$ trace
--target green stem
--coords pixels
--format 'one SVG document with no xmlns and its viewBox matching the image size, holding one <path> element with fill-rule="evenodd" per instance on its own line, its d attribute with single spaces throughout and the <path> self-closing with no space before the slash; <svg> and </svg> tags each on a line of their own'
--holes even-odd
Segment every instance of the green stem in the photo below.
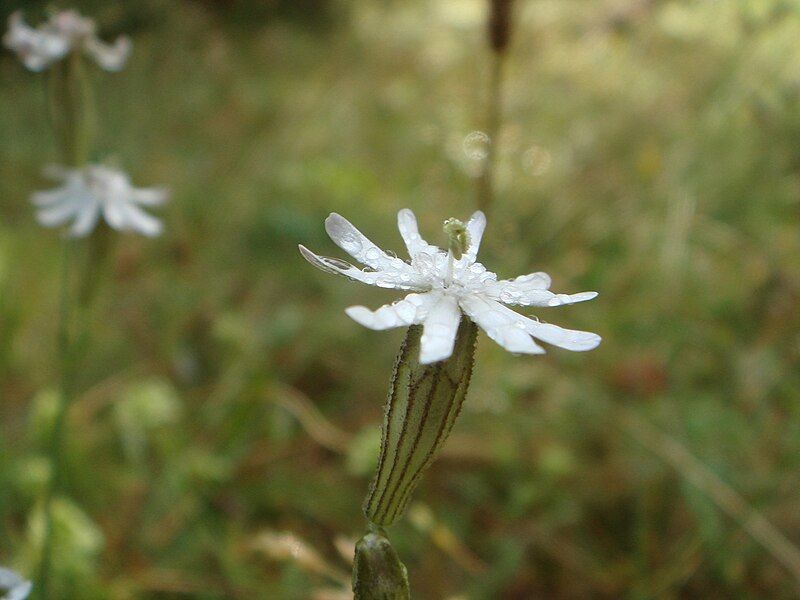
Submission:
<svg viewBox="0 0 800 600">
<path fill-rule="evenodd" d="M 53 544 L 53 501 L 61 490 L 65 474 L 64 454 L 67 414 L 74 390 L 74 358 L 72 338 L 70 330 L 71 315 L 70 288 L 70 278 L 72 259 L 72 245 L 69 240 L 64 240 L 63 245 L 61 276 L 60 309 L 58 338 L 60 381 L 60 391 L 56 414 L 53 422 L 48 452 L 51 468 L 51 472 L 44 498 L 44 528 L 40 563 L 36 588 L 40 599 L 45 600 L 51 597 L 49 591 Z"/>
<path fill-rule="evenodd" d="M 74 52 L 61 62 L 52 67 L 49 74 L 49 108 L 51 123 L 61 152 L 63 163 L 70 167 L 81 167 L 88 158 L 93 135 L 94 110 L 91 89 L 80 53 Z"/>
<path fill-rule="evenodd" d="M 66 237 L 63 242 L 58 340 L 60 383 L 60 394 L 47 450 L 51 471 L 43 500 L 43 517 L 44 521 L 41 554 L 35 589 L 36 597 L 42 600 L 48 600 L 54 597 L 51 589 L 54 536 L 53 508 L 55 500 L 62 491 L 66 476 L 66 446 L 68 411 L 75 393 L 75 385 L 77 361 L 77 336 L 74 311 L 76 303 L 72 297 L 74 262 L 74 241 Z M 50 83 L 50 114 L 55 135 L 59 143 L 64 164 L 71 167 L 82 167 L 87 159 L 91 137 L 91 103 L 88 83 L 80 54 L 75 51 L 61 63 L 52 67 Z M 78 298 L 78 304 L 84 303 Z"/>
</svg>

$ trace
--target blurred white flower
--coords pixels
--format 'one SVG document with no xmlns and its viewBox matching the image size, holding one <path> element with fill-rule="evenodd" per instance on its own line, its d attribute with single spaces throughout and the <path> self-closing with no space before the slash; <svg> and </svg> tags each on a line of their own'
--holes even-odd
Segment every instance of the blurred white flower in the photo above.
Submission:
<svg viewBox="0 0 800 600">
<path fill-rule="evenodd" d="M 316 255 L 302 245 L 299 250 L 310 263 L 324 271 L 380 287 L 413 291 L 404 298 L 373 311 L 360 305 L 345 309 L 348 315 L 362 325 L 375 330 L 422 324 L 420 363 L 429 364 L 451 357 L 462 312 L 483 329 L 498 344 L 514 353 L 540 354 L 545 352 L 532 338 L 573 351 L 592 350 L 602 339 L 594 333 L 566 329 L 521 315 L 503 305 L 551 307 L 593 299 L 597 292 L 584 292 L 572 295 L 558 294 L 549 291 L 551 280 L 547 274 L 539 272 L 503 281 L 475 260 L 487 220 L 481 211 L 474 213 L 466 225 L 451 221 L 459 226 L 463 252 L 445 251 L 426 242 L 420 236 L 415 216 L 408 208 L 398 212 L 398 226 L 411 258 L 410 263 L 381 250 L 345 219 L 336 213 L 330 214 L 325 223 L 328 234 L 337 245 L 367 267 L 363 270 L 344 261 Z"/>
<path fill-rule="evenodd" d="M 99 40 L 96 35 L 96 26 L 93 20 L 82 16 L 75 10 L 67 10 L 53 13 L 49 19 L 37 28 L 31 27 L 25 23 L 21 11 L 14 12 L 8 19 L 8 30 L 3 39 L 4 45 L 16 53 L 27 68 L 33 71 L 42 71 L 65 56 L 71 51 L 81 50 L 94 59 L 101 68 L 110 71 L 118 71 L 122 69 L 130 53 L 132 42 L 125 36 L 121 36 L 112 44 L 107 44 Z"/>
<path fill-rule="evenodd" d="M 161 234 L 162 226 L 159 220 L 145 212 L 142 208 L 160 205 L 167 200 L 168 192 L 163 188 L 134 188 L 125 172 L 102 165 L 89 165 L 79 169 L 70 169 L 52 166 L 45 170 L 45 175 L 64 184 L 51 190 L 37 192 L 32 195 L 32 202 L 38 207 L 37 216 L 39 223 L 46 227 L 57 227 L 72 221 L 69 231 L 69 236 L 82 237 L 92 232 L 101 215 L 112 228 L 121 231 L 130 231 L 153 237 Z"/>
<path fill-rule="evenodd" d="M 28 597 L 32 589 L 32 583 L 24 579 L 14 571 L 0 566 L 0 593 L 4 594 L 0 596 L 0 600 L 23 600 Z"/>
</svg>

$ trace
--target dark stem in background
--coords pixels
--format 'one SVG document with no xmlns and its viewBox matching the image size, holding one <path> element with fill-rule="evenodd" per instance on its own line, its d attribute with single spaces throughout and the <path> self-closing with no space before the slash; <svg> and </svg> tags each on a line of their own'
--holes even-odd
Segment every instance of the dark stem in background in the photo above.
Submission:
<svg viewBox="0 0 800 600">
<path fill-rule="evenodd" d="M 477 190 L 477 202 L 478 208 L 488 214 L 494 201 L 494 181 L 503 106 L 503 88 L 506 60 L 511 31 L 513 0 L 489 0 L 488 39 L 491 52 L 487 105 L 486 130 L 489 140 L 485 162 L 478 181 Z"/>
</svg>

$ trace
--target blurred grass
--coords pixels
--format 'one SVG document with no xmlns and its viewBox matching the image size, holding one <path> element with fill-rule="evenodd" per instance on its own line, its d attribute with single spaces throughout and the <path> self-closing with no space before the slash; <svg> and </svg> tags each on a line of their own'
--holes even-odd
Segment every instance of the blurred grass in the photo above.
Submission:
<svg viewBox="0 0 800 600">
<path fill-rule="evenodd" d="M 795 544 L 800 544 L 800 41 L 800 14 L 795 3 L 780 0 L 639 2 L 520 0 L 508 71 L 505 122 L 500 138 L 497 202 L 482 250 L 483 263 L 504 277 L 546 269 L 558 291 L 599 290 L 599 300 L 539 317 L 604 335 L 600 349 L 580 356 L 553 349 L 545 357 L 513 358 L 482 337 L 472 391 L 447 452 L 423 481 L 410 516 L 390 531 L 419 598 L 561 598 L 796 597 L 799 583 L 788 569 L 667 459 L 666 446 L 626 417 L 635 414 L 696 457 Z M 128 70 L 95 76 L 102 131 L 97 158 L 114 158 L 142 185 L 167 184 L 174 198 L 162 212 L 168 231 L 160 240 L 120 237 L 90 321 L 92 344 L 80 378 L 83 392 L 70 415 L 69 485 L 75 508 L 64 508 L 66 547 L 80 549 L 61 558 L 66 598 L 305 598 L 339 583 L 330 573 L 350 569 L 341 546 L 364 530 L 360 505 L 368 483 L 387 382 L 401 332 L 372 333 L 353 324 L 341 311 L 355 302 L 375 306 L 394 297 L 313 271 L 296 253 L 298 241 L 324 254 L 337 254 L 321 224 L 331 210 L 347 216 L 382 247 L 400 250 L 395 211 L 410 206 L 433 242 L 445 217 L 468 215 L 474 208 L 475 186 L 461 141 L 482 126 L 487 63 L 481 2 L 474 0 L 305 3 L 305 12 L 283 3 L 141 1 L 76 3 L 112 34 L 131 30 L 136 47 Z M 38 171 L 56 155 L 44 117 L 43 83 L 5 53 L 0 58 L 0 464 L 0 561 L 31 573 L 33 536 L 29 524 L 43 480 L 42 431 L 47 425 L 47 390 L 53 387 L 59 238 L 35 225 L 26 197 L 45 185 Z M 331 568 L 310 566 L 297 558 L 301 539 Z M 330 435 L 298 425 L 304 406 Z"/>
</svg>

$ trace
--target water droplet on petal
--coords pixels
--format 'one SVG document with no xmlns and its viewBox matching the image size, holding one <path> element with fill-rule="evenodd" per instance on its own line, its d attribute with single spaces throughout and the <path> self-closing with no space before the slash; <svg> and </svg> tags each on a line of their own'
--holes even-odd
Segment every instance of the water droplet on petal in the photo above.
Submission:
<svg viewBox="0 0 800 600">
<path fill-rule="evenodd" d="M 504 303 L 512 303 L 515 299 L 515 294 L 508 290 L 503 290 L 499 295 L 499 300 Z"/>
<path fill-rule="evenodd" d="M 469 268 L 470 272 L 471 272 L 475 274 L 483 274 L 486 270 L 486 269 L 482 264 L 478 263 L 473 263 Z"/>
<path fill-rule="evenodd" d="M 381 251 L 375 247 L 369 247 L 365 253 L 365 259 L 370 261 L 374 261 L 379 259 L 381 255 Z"/>
<path fill-rule="evenodd" d="M 342 236 L 340 240 L 340 243 L 344 250 L 351 254 L 356 254 L 361 251 L 362 245 L 359 239 L 354 235 L 349 233 Z"/>
<path fill-rule="evenodd" d="M 570 304 L 571 300 L 570 296 L 565 294 L 558 294 L 552 298 L 548 302 L 548 306 L 560 306 L 566 304 Z"/>
<path fill-rule="evenodd" d="M 395 309 L 399 317 L 405 321 L 410 321 L 415 317 L 416 311 L 414 307 L 408 303 L 402 301 L 395 305 Z"/>
</svg>

